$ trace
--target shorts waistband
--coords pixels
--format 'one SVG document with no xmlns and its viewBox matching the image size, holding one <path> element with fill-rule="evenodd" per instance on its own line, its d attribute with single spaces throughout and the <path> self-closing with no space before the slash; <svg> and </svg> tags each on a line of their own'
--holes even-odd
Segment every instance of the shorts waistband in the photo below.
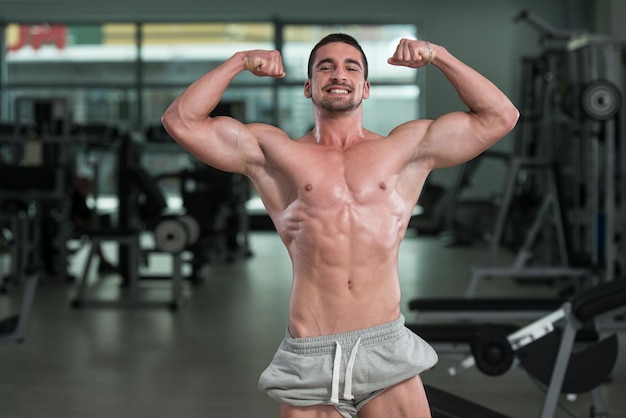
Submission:
<svg viewBox="0 0 626 418">
<path fill-rule="evenodd" d="M 322 336 L 302 338 L 294 338 L 287 330 L 282 349 L 301 355 L 312 355 L 334 353 L 335 349 L 337 343 L 347 347 L 352 347 L 360 337 L 361 339 L 359 346 L 365 347 L 379 344 L 392 339 L 396 338 L 405 332 L 404 326 L 405 322 L 404 316 L 400 314 L 400 317 L 394 321 L 372 327 L 341 333 Z"/>
</svg>

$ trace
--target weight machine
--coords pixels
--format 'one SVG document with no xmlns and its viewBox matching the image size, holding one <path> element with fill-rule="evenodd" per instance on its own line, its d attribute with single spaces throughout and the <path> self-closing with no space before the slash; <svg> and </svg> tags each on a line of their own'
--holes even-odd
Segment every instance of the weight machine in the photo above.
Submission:
<svg viewBox="0 0 626 418">
<path fill-rule="evenodd" d="M 16 290 L 21 293 L 19 308 L 16 314 L 8 316 L 0 321 L 0 343 L 21 342 L 25 339 L 25 335 L 37 288 L 43 271 L 41 253 L 41 206 L 48 201 L 56 201 L 62 197 L 63 170 L 52 171 L 47 167 L 20 167 L 9 166 L 0 168 L 0 203 L 2 207 L 2 218 L 11 232 L 11 238 L 8 243 L 10 250 L 10 274 L 2 280 L 2 294 Z"/>
<path fill-rule="evenodd" d="M 152 178 L 140 167 L 127 168 L 120 174 L 125 182 L 124 195 L 126 199 L 120 201 L 120 205 L 124 205 L 128 199 L 133 201 L 135 209 L 143 199 L 140 210 L 142 222 L 138 223 L 139 217 L 123 222 L 119 227 L 85 232 L 85 236 L 90 246 L 72 304 L 73 308 L 96 307 L 165 307 L 176 311 L 182 302 L 184 285 L 183 268 L 183 252 L 199 238 L 199 227 L 192 217 L 166 214 L 167 205 L 165 198 Z M 123 279 L 122 286 L 128 290 L 116 298 L 94 296 L 89 293 L 91 265 L 96 253 L 96 246 L 106 242 L 113 242 L 118 244 L 120 256 L 119 271 Z M 149 256 L 156 253 L 167 254 L 171 257 L 172 275 L 139 275 L 140 260 L 148 261 Z M 170 281 L 170 297 L 163 299 L 149 298 L 142 296 L 140 282 L 149 280 Z M 151 231 L 154 243 L 153 247 L 147 249 L 141 236 Z"/>
<path fill-rule="evenodd" d="M 599 389 L 600 385 L 608 381 L 615 365 L 618 354 L 618 342 L 616 333 L 626 331 L 623 317 L 626 312 L 626 279 L 615 279 L 579 293 L 548 314 L 522 327 L 510 324 L 497 323 L 407 324 L 407 327 L 433 345 L 440 354 L 455 355 L 463 359 L 449 370 L 450 375 L 454 375 L 474 366 L 487 375 L 496 376 L 503 374 L 516 364 L 520 366 L 547 388 L 539 418 L 553 418 L 561 394 L 573 395 L 588 392 L 592 394 L 592 418 L 605 418 L 609 416 Z M 448 415 L 463 417 L 482 416 L 481 415 Z"/>
<path fill-rule="evenodd" d="M 85 235 L 86 241 L 91 245 L 72 304 L 76 308 L 105 306 L 122 307 L 164 306 L 176 310 L 182 300 L 185 278 L 197 285 L 202 281 L 200 270 L 206 261 L 227 261 L 241 254 L 249 255 L 247 239 L 247 215 L 237 210 L 245 210 L 244 202 L 239 200 L 245 197 L 244 184 L 231 174 L 208 168 L 188 169 L 152 176 L 141 165 L 140 152 L 145 148 L 126 135 L 121 137 L 117 159 L 117 172 L 118 220 L 116 228 L 88 231 Z M 90 272 L 96 244 L 110 242 L 118 244 L 118 271 L 128 292 L 114 299 L 90 296 Z M 148 265 L 151 255 L 169 255 L 172 261 L 172 275 L 139 274 L 140 260 Z M 165 300 L 142 297 L 142 281 L 171 281 L 171 296 Z M 182 206 L 180 210 L 169 207 L 162 187 L 166 182 L 178 182 Z M 148 130 L 146 138 L 155 148 L 160 142 L 175 145 L 161 125 Z M 183 265 L 191 267 L 191 274 L 183 276 Z M 157 147 L 156 152 L 171 152 L 172 148 Z M 232 220 L 236 220 L 237 225 L 232 226 Z"/>
<path fill-rule="evenodd" d="M 15 102 L 15 124 L 4 125 L 0 131 L 0 205 L 1 209 L 0 226 L 9 232 L 10 237 L 7 241 L 10 259 L 9 275 L 4 277 L 0 289 L 4 293 L 15 291 L 22 292 L 17 313 L 0 321 L 0 343 L 23 342 L 40 277 L 51 276 L 62 279 L 66 278 L 66 261 L 67 253 L 65 245 L 70 229 L 68 223 L 69 211 L 66 150 L 66 143 L 69 126 L 66 116 L 66 101 L 60 98 L 19 97 Z"/>
<path fill-rule="evenodd" d="M 486 265 L 474 267 L 470 272 L 466 296 L 474 296 L 478 280 L 485 277 L 511 277 L 521 280 L 572 278 L 571 286 L 575 289 L 588 280 L 612 281 L 617 271 L 625 271 L 626 247 L 617 245 L 620 238 L 626 236 L 626 224 L 619 219 L 626 219 L 626 205 L 622 204 L 626 193 L 626 122 L 626 113 L 620 112 L 625 83 L 624 56 L 626 41 L 606 36 L 556 29 L 530 12 L 523 12 L 515 20 L 526 22 L 541 31 L 545 49 L 541 56 L 523 60 L 522 106 L 514 153 L 490 244 L 489 258 Z M 506 243 L 519 245 L 514 262 L 506 267 L 498 264 L 499 251 Z M 530 223 L 519 222 L 530 213 L 529 207 L 534 207 L 535 216 Z M 524 213 L 518 215 L 519 206 L 524 206 Z M 538 202 L 533 206 L 528 203 L 534 200 Z"/>
<path fill-rule="evenodd" d="M 592 415 L 597 418 L 609 416 L 598 388 L 610 376 L 617 354 L 617 340 L 614 334 L 602 339 L 604 332 L 623 332 L 626 328 L 623 321 L 626 303 L 626 281 L 615 277 L 625 271 L 626 247 L 617 243 L 625 238 L 626 154 L 626 113 L 620 110 L 626 81 L 624 69 L 624 41 L 605 36 L 557 30 L 529 12 L 523 12 L 516 20 L 528 22 L 541 31 L 547 47 L 541 57 L 524 60 L 522 119 L 518 125 L 516 143 L 490 247 L 488 265 L 471 268 L 465 297 L 461 299 L 418 298 L 410 301 L 410 309 L 418 312 L 417 323 L 406 325 L 434 346 L 441 355 L 459 355 L 463 360 L 451 371 L 452 375 L 474 365 L 487 374 L 497 375 L 505 372 L 513 365 L 519 365 L 547 387 L 541 418 L 553 417 L 560 393 L 576 394 L 590 391 L 593 399 Z M 485 277 L 507 277 L 523 280 L 552 281 L 566 279 L 577 295 L 570 300 L 563 300 L 564 293 L 550 299 L 475 298 L 478 280 Z M 499 250 L 513 242 L 519 247 L 511 265 L 498 265 Z M 514 323 L 484 324 L 472 320 L 491 320 L 495 317 L 503 320 L 514 319 Z M 455 319 L 454 323 L 427 323 L 426 319 Z M 532 211 L 536 214 L 528 223 L 518 222 Z M 536 320 L 520 328 L 519 320 Z M 483 416 L 459 413 L 442 416 Z"/>
</svg>

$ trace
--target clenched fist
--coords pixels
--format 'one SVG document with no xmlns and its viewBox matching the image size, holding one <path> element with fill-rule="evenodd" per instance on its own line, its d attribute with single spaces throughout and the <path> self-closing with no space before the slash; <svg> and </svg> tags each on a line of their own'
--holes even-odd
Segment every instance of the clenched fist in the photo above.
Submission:
<svg viewBox="0 0 626 418">
<path fill-rule="evenodd" d="M 253 50 L 245 53 L 243 60 L 245 69 L 257 76 L 261 77 L 266 76 L 277 78 L 284 78 L 285 73 L 280 52 L 275 50 L 271 51 L 265 50 Z"/>
<path fill-rule="evenodd" d="M 401 39 L 393 56 L 387 60 L 389 64 L 399 66 L 404 66 L 412 68 L 419 68 L 428 65 L 435 57 L 435 53 L 432 45 L 425 41 L 417 40 Z"/>
</svg>

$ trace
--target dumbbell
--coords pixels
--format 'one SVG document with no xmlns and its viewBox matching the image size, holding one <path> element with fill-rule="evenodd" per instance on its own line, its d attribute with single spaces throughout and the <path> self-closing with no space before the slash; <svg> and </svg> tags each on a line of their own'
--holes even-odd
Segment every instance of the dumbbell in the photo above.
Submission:
<svg viewBox="0 0 626 418">
<path fill-rule="evenodd" d="M 158 222 L 154 229 L 154 236 L 156 247 L 161 251 L 174 254 L 179 253 L 189 246 L 193 245 L 198 240 L 200 233 L 200 228 L 198 222 L 192 217 L 188 215 L 173 217 L 165 217 Z"/>
</svg>

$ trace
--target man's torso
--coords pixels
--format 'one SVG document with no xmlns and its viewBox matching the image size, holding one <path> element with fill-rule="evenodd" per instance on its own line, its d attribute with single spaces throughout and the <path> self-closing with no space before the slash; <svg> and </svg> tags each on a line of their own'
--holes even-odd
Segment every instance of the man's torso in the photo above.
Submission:
<svg viewBox="0 0 626 418">
<path fill-rule="evenodd" d="M 407 169 L 407 155 L 392 147 L 390 140 L 379 138 L 356 144 L 344 150 L 309 142 L 304 143 L 293 141 L 285 144 L 278 150 L 267 151 L 269 168 L 262 176 L 253 179 L 281 238 L 287 247 L 292 260 L 294 277 L 290 314 L 290 331 L 296 336 L 314 336 L 373 326 L 395 320 L 399 314 L 400 293 L 397 272 L 398 248 L 428 172 L 413 168 Z"/>
</svg>

